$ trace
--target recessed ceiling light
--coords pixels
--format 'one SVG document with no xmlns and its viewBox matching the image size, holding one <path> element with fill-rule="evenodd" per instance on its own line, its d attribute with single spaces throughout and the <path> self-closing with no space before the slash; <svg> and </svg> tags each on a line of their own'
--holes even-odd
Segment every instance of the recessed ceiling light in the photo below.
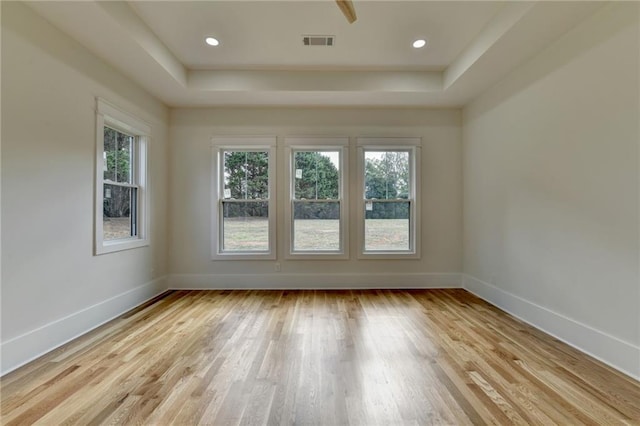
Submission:
<svg viewBox="0 0 640 426">
<path fill-rule="evenodd" d="M 206 43 L 211 46 L 217 46 L 219 45 L 219 41 L 216 38 L 212 37 L 206 37 L 205 40 Z"/>
<path fill-rule="evenodd" d="M 417 39 L 419 40 L 415 40 L 412 45 L 413 45 L 414 48 L 421 48 L 425 46 L 426 44 L 426 40 L 422 39 Z"/>
</svg>

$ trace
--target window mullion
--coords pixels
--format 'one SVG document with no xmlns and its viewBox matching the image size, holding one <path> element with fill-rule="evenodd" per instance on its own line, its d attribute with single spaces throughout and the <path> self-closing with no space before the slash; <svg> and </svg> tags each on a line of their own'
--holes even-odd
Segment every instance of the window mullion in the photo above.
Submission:
<svg viewBox="0 0 640 426">
<path fill-rule="evenodd" d="M 258 258 L 275 257 L 274 225 L 273 216 L 275 214 L 272 194 L 275 169 L 273 169 L 274 153 L 272 147 L 255 145 L 251 146 L 239 146 L 215 147 L 217 189 L 214 195 L 218 206 L 215 220 L 218 231 L 215 237 L 216 245 L 213 258 Z M 241 198 L 231 198 L 232 194 Z"/>
<path fill-rule="evenodd" d="M 288 241 L 290 246 L 288 253 L 293 256 L 304 255 L 316 256 L 320 255 L 343 256 L 345 252 L 344 211 L 343 207 L 345 154 L 343 146 L 313 146 L 303 142 L 300 147 L 292 147 L 288 150 L 289 162 L 288 168 L 289 172 L 288 186 L 290 190 L 290 202 L 287 215 L 290 233 Z"/>
<path fill-rule="evenodd" d="M 361 228 L 361 242 L 364 255 L 389 256 L 415 256 L 417 252 L 415 243 L 416 237 L 415 214 L 416 174 L 415 165 L 417 148 L 411 147 L 394 146 L 389 139 L 389 145 L 385 146 L 385 140 L 379 139 L 371 146 L 363 146 L 360 151 L 361 161 L 362 196 L 364 207 L 361 212 L 362 217 Z"/>
<path fill-rule="evenodd" d="M 103 184 L 104 184 L 121 187 L 138 189 L 139 187 L 139 185 L 120 182 L 116 182 L 109 180 L 103 180 Z"/>
<path fill-rule="evenodd" d="M 96 120 L 96 166 L 95 235 L 95 255 L 149 245 L 147 214 L 149 193 L 146 189 L 146 138 L 151 132 L 151 127 L 142 121 L 98 98 Z"/>
</svg>

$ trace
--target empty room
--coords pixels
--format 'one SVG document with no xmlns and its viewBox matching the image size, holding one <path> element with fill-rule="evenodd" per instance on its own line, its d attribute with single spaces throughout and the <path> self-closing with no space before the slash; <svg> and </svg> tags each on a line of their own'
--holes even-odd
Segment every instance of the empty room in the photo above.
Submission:
<svg viewBox="0 0 640 426">
<path fill-rule="evenodd" d="M 325 425 L 640 424 L 640 3 L 577 1 L 375 1 L 371 0 L 101 1 L 0 1 L 1 191 L 0 422 L 4 425 L 118 424 L 175 425 Z"/>
</svg>

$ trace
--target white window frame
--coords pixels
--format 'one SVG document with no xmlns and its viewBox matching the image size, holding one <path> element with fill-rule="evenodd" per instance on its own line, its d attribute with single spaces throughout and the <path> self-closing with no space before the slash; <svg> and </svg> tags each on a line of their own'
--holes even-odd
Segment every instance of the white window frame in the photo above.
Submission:
<svg viewBox="0 0 640 426">
<path fill-rule="evenodd" d="M 359 190 L 357 212 L 358 236 L 358 259 L 419 259 L 421 243 L 421 218 L 420 214 L 421 194 L 420 186 L 421 180 L 420 166 L 421 162 L 421 138 L 417 137 L 361 137 L 357 139 L 358 163 L 358 174 L 357 183 Z M 386 151 L 408 151 L 410 155 L 410 166 L 411 192 L 408 199 L 410 203 L 409 239 L 409 250 L 365 251 L 365 168 L 364 155 L 366 151 Z"/>
<path fill-rule="evenodd" d="M 95 182 L 96 186 L 95 195 L 95 222 L 94 254 L 99 255 L 146 246 L 150 245 L 149 226 L 149 216 L 150 196 L 148 176 L 148 152 L 151 133 L 151 126 L 143 121 L 111 104 L 102 98 L 96 98 L 96 148 L 95 167 L 96 175 Z M 134 137 L 132 187 L 137 187 L 136 235 L 129 238 L 104 241 L 103 209 L 104 185 L 104 166 L 104 130 L 105 126 Z"/>
<path fill-rule="evenodd" d="M 285 208 L 285 259 L 349 259 L 349 188 L 347 181 L 349 137 L 285 137 L 285 153 L 287 160 L 287 164 L 285 168 L 285 185 L 287 189 L 287 204 Z M 335 251 L 321 250 L 301 250 L 295 251 L 293 242 L 294 234 L 293 208 L 294 196 L 294 186 L 293 171 L 294 163 L 293 154 L 299 151 L 340 151 L 340 176 L 339 199 L 330 201 L 338 201 L 340 205 L 340 249 Z"/>
<path fill-rule="evenodd" d="M 276 146 L 277 138 L 273 136 L 228 136 L 212 138 L 211 213 L 211 242 L 212 260 L 276 260 L 276 202 L 277 198 L 276 189 Z M 224 179 L 222 175 L 224 169 L 222 152 L 231 151 L 268 151 L 269 162 L 268 167 L 268 189 L 269 197 L 267 201 L 269 214 L 268 219 L 268 229 L 269 248 L 265 251 L 223 251 L 223 239 L 222 203 L 224 199 Z"/>
</svg>

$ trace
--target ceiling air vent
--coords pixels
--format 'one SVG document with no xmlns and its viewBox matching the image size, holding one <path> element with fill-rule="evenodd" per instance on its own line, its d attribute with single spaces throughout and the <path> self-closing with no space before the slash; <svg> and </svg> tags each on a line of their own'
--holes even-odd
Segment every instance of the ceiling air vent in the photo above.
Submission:
<svg viewBox="0 0 640 426">
<path fill-rule="evenodd" d="M 306 46 L 333 46 L 334 42 L 335 36 L 311 35 L 303 35 L 303 44 Z"/>
</svg>

